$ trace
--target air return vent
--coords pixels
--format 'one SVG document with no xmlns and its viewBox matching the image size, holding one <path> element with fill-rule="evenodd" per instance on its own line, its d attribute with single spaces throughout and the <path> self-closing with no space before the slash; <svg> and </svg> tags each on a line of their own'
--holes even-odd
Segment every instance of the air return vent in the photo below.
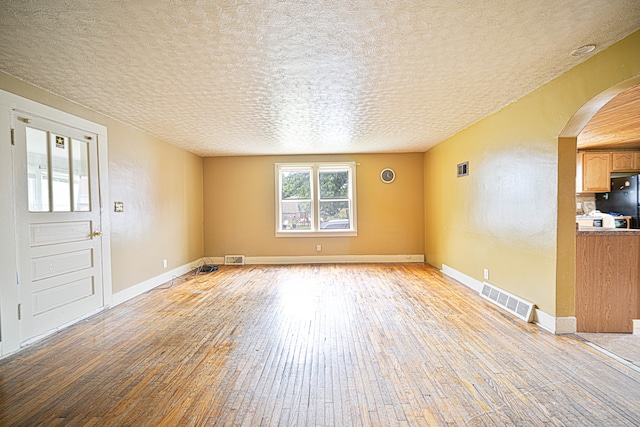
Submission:
<svg viewBox="0 0 640 427">
<path fill-rule="evenodd" d="M 244 265 L 245 261 L 245 259 L 244 255 L 225 255 L 224 262 L 225 265 Z"/>
<path fill-rule="evenodd" d="M 527 322 L 532 322 L 532 317 L 534 304 L 513 295 L 503 290 L 485 282 L 480 293 L 481 296 L 499 306 Z"/>
</svg>

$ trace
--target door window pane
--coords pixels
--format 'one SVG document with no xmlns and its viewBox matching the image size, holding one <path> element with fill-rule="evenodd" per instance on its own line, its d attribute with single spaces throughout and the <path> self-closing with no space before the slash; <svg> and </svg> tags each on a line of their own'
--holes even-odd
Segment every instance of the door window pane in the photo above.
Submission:
<svg viewBox="0 0 640 427">
<path fill-rule="evenodd" d="M 73 178 L 74 211 L 90 211 L 90 197 L 89 174 L 89 147 L 87 142 L 73 139 L 72 142 L 72 156 Z"/>
<path fill-rule="evenodd" d="M 46 212 L 50 211 L 49 200 L 49 177 L 48 162 L 47 133 L 38 129 L 26 128 L 27 169 L 28 171 L 28 195 L 29 211 L 34 212 Z"/>
<path fill-rule="evenodd" d="M 53 212 L 71 212 L 70 163 L 70 159 L 69 138 L 51 133 L 50 138 L 51 168 L 52 170 L 52 186 Z"/>
</svg>

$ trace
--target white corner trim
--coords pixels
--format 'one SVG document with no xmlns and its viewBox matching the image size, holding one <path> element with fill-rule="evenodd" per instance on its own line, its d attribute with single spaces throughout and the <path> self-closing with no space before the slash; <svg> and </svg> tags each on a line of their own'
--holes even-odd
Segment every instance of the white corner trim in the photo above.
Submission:
<svg viewBox="0 0 640 427">
<path fill-rule="evenodd" d="M 112 306 L 116 306 L 148 291 L 169 281 L 174 277 L 180 276 L 195 268 L 201 262 L 200 258 L 199 260 L 189 263 L 155 277 L 149 279 L 113 294 Z"/>
<path fill-rule="evenodd" d="M 577 322 L 576 318 L 572 316 L 564 317 L 557 317 L 547 313 L 539 309 L 535 309 L 535 314 L 534 323 L 540 327 L 554 334 L 560 335 L 565 334 L 574 334 L 577 330 Z"/>
<path fill-rule="evenodd" d="M 561 335 L 562 334 L 575 334 L 577 331 L 577 321 L 576 317 L 572 316 L 568 316 L 566 317 L 556 317 L 556 323 L 555 334 Z"/>
<path fill-rule="evenodd" d="M 303 264 L 344 263 L 424 263 L 424 254 L 414 254 L 412 255 L 335 255 L 303 256 L 285 256 L 245 257 L 245 264 L 270 264 L 276 265 Z M 206 257 L 217 262 L 219 259 L 221 264 L 225 261 L 219 257 Z"/>
<path fill-rule="evenodd" d="M 480 281 L 475 279 L 444 264 L 442 264 L 441 272 L 446 275 L 458 281 L 464 285 L 472 289 L 478 293 L 480 293 L 484 284 Z"/>
</svg>

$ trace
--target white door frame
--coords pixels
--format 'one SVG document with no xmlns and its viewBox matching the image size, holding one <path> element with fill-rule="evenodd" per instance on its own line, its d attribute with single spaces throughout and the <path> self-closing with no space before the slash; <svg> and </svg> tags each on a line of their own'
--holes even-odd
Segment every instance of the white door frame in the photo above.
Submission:
<svg viewBox="0 0 640 427">
<path fill-rule="evenodd" d="M 112 287 L 111 272 L 108 173 L 107 127 L 103 126 L 16 95 L 0 89 L 0 263 L 0 357 L 10 354 L 20 349 L 20 338 L 18 316 L 19 297 L 16 274 L 17 265 L 16 260 L 16 222 L 14 206 L 16 200 L 14 192 L 11 132 L 11 119 L 13 110 L 19 110 L 54 121 L 94 133 L 98 136 L 98 171 L 100 191 L 100 211 L 102 226 L 102 277 L 104 301 L 105 308 L 112 305 Z"/>
</svg>

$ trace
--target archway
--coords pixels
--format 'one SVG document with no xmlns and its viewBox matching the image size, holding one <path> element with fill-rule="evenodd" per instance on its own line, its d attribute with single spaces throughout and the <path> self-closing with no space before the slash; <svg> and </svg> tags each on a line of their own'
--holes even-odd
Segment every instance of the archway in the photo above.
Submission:
<svg viewBox="0 0 640 427">
<path fill-rule="evenodd" d="M 576 251 L 576 233 L 575 222 L 576 200 L 576 156 L 578 136 L 593 117 L 605 104 L 622 92 L 640 83 L 640 74 L 611 87 L 590 100 L 576 112 L 562 130 L 558 138 L 558 202 L 556 282 L 556 333 L 576 333 L 575 307 Z"/>
</svg>

